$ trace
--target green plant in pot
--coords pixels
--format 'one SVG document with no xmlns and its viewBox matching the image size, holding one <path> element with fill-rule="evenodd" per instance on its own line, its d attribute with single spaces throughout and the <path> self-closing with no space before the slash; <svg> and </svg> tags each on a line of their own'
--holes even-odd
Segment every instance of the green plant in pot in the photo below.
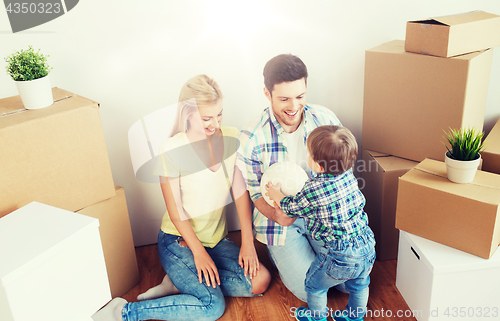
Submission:
<svg viewBox="0 0 500 321">
<path fill-rule="evenodd" d="M 457 130 L 450 129 L 446 136 L 447 141 L 450 145 L 450 147 L 446 146 L 447 150 L 445 154 L 445 161 L 447 169 L 447 175 L 449 180 L 456 183 L 469 183 L 473 181 L 476 172 L 481 160 L 481 153 L 484 149 L 484 145 L 483 141 L 484 132 L 476 132 L 475 128 L 467 129 L 462 128 Z"/>
<path fill-rule="evenodd" d="M 37 109 L 47 107 L 53 104 L 53 97 L 49 77 L 49 73 L 52 68 L 49 66 L 47 61 L 48 55 L 44 55 L 39 51 L 35 51 L 31 45 L 27 50 L 22 50 L 16 51 L 4 59 L 7 63 L 6 69 L 8 74 L 15 82 L 19 93 L 26 109 Z"/>
</svg>

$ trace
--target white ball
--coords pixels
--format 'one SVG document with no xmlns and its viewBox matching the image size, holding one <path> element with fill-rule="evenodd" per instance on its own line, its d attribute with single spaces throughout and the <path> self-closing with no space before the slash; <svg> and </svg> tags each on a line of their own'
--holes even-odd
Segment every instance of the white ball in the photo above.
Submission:
<svg viewBox="0 0 500 321">
<path fill-rule="evenodd" d="M 281 185 L 281 191 L 285 196 L 296 195 L 303 187 L 308 178 L 307 174 L 300 166 L 293 162 L 278 162 L 270 166 L 264 173 L 261 179 L 261 192 L 265 200 L 272 206 L 274 206 L 273 201 L 266 195 L 267 191 L 264 186 L 269 182 L 275 185 L 279 182 Z"/>
</svg>

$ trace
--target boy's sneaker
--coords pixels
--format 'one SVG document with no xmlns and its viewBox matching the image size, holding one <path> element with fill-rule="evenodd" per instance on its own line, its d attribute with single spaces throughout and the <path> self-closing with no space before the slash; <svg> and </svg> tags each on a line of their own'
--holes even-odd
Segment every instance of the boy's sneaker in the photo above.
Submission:
<svg viewBox="0 0 500 321">
<path fill-rule="evenodd" d="M 299 307 L 295 312 L 295 316 L 296 320 L 301 321 L 327 321 L 327 317 L 319 319 L 315 319 L 309 314 L 311 314 L 308 309 L 309 308 L 303 307 Z"/>
<path fill-rule="evenodd" d="M 352 318 L 350 318 L 342 313 L 344 311 L 336 311 L 333 317 L 334 321 L 363 321 L 363 317 L 354 319 Z"/>
</svg>

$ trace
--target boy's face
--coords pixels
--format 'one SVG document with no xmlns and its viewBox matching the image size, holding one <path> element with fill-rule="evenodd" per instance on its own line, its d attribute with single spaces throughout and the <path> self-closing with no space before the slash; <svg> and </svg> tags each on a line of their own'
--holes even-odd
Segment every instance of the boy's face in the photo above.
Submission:
<svg viewBox="0 0 500 321">
<path fill-rule="evenodd" d="M 277 120 L 287 133 L 293 133 L 298 127 L 302 119 L 304 108 L 306 104 L 306 83 L 304 77 L 298 80 L 290 82 L 284 82 L 279 84 L 275 84 L 271 94 L 265 87 L 264 90 L 266 97 L 270 100 L 273 113 Z"/>
</svg>

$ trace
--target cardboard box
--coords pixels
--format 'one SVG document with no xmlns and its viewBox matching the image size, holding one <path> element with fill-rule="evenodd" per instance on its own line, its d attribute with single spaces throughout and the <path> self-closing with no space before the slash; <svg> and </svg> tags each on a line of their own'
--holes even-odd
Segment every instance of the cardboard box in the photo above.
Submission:
<svg viewBox="0 0 500 321">
<path fill-rule="evenodd" d="M 493 316 L 494 309 L 498 309 L 498 299 L 500 295 L 500 250 L 491 259 L 486 260 L 423 238 L 401 231 L 396 281 L 396 286 L 418 321 L 426 320 L 480 320 L 488 314 L 496 319 L 500 316 L 496 312 Z"/>
<path fill-rule="evenodd" d="M 444 161 L 445 147 L 445 132 L 450 128 L 473 127 L 482 131 L 484 119 L 493 52 L 489 50 L 450 58 L 444 58 L 404 52 L 404 42 L 396 40 L 366 51 L 362 140 L 363 148 L 417 161 L 429 158 Z"/>
<path fill-rule="evenodd" d="M 446 165 L 442 162 L 426 159 L 399 179 L 396 219 L 396 228 L 425 238 L 487 259 L 491 257 L 500 244 L 500 175 L 490 173 L 478 170 L 473 182 L 468 184 L 461 184 L 453 183 L 446 178 Z"/>
<path fill-rule="evenodd" d="M 482 11 L 474 11 L 472 12 L 438 17 L 424 20 L 412 21 L 407 22 L 406 30 L 405 47 L 406 51 L 443 57 L 450 57 L 500 46 L 500 16 Z"/>
<path fill-rule="evenodd" d="M 103 253 L 98 229 L 99 223 L 96 219 L 36 202 L 33 202 L 0 219 L 0 256 L 2 260 L 0 266 L 0 320 L 5 321 L 49 320 L 56 321 L 79 320 L 77 321 L 89 320 L 94 313 L 111 299 Z"/>
<path fill-rule="evenodd" d="M 116 196 L 109 199 L 87 207 L 77 212 L 77 213 L 99 219 L 100 224 L 99 228 L 112 297 L 122 296 L 140 282 L 140 277 L 136 259 L 136 255 L 129 218 L 124 189 L 116 185 Z"/>
<path fill-rule="evenodd" d="M 389 155 L 363 149 L 362 154 L 362 163 L 363 167 L 361 171 L 362 179 L 360 183 L 360 188 L 366 199 L 365 210 L 369 218 L 369 224 L 375 234 L 377 259 L 381 261 L 397 259 L 398 251 L 399 230 L 395 228 L 395 222 L 397 198 L 398 178 L 403 175 L 409 170 L 418 164 L 417 162 Z"/>
<path fill-rule="evenodd" d="M 488 135 L 485 140 L 485 151 L 481 154 L 482 160 L 482 170 L 498 174 L 500 174 L 500 121 L 499 119 Z"/>
<path fill-rule="evenodd" d="M 36 110 L 25 110 L 19 95 L 0 100 L 0 193 L 2 200 L 0 204 L 0 217 L 5 215 L 31 202 L 36 201 L 71 211 L 75 211 L 109 198 L 115 195 L 114 185 L 97 103 L 58 88 L 53 88 L 55 103 L 49 107 Z"/>
</svg>

